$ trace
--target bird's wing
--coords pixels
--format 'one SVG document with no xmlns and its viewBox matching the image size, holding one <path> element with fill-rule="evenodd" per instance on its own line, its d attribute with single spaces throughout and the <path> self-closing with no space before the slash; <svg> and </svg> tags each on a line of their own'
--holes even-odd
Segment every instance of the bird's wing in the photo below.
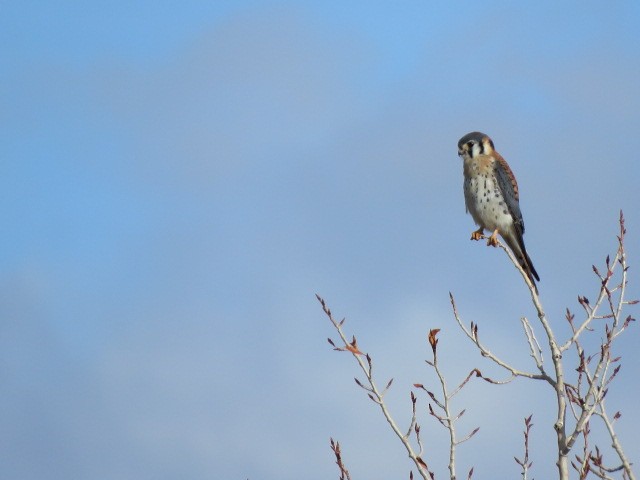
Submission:
<svg viewBox="0 0 640 480">
<path fill-rule="evenodd" d="M 510 168 L 505 159 L 496 152 L 494 153 L 496 160 L 494 166 L 498 185 L 502 193 L 509 212 L 514 220 L 514 224 L 520 229 L 520 234 L 524 234 L 524 224 L 519 204 L 519 194 L 517 182 Z"/>
</svg>

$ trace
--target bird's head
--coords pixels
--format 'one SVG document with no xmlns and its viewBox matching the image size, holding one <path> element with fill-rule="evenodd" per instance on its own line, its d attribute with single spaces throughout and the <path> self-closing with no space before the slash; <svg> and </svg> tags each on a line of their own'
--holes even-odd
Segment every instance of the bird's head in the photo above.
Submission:
<svg viewBox="0 0 640 480">
<path fill-rule="evenodd" d="M 458 155 L 466 159 L 469 158 L 474 158 L 480 155 L 488 155 L 494 151 L 494 146 L 492 141 L 489 136 L 480 132 L 471 132 L 461 138 L 458 143 Z"/>
</svg>

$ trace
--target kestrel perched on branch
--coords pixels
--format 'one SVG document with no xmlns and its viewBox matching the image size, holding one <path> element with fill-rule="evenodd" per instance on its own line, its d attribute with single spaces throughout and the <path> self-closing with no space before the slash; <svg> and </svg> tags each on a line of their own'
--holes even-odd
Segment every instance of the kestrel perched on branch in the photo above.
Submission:
<svg viewBox="0 0 640 480">
<path fill-rule="evenodd" d="M 500 234 L 515 256 L 536 290 L 535 280 L 540 280 L 531 260 L 526 251 L 523 236 L 525 229 L 519 203 L 518 186 L 514 175 L 506 161 L 494 148 L 492 140 L 485 134 L 478 132 L 471 132 L 460 139 L 458 143 L 458 153 L 463 160 L 465 208 L 480 228 L 471 234 L 471 240 L 480 240 L 485 229 L 493 231 L 486 245 L 497 246 L 497 235 Z"/>
</svg>

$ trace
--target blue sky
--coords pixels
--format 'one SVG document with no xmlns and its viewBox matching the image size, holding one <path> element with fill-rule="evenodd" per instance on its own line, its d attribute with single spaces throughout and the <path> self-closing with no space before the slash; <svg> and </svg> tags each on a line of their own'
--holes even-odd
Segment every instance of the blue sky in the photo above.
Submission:
<svg viewBox="0 0 640 480">
<path fill-rule="evenodd" d="M 464 319 L 477 321 L 496 350 L 527 365 L 528 357 L 518 318 L 535 316 L 518 275 L 502 254 L 467 240 L 475 225 L 465 212 L 457 140 L 472 129 L 489 133 L 519 179 L 528 250 L 541 277 L 540 292 L 552 322 L 564 334 L 563 309 L 577 309 L 577 294 L 595 297 L 597 287 L 590 266 L 614 251 L 619 209 L 627 216 L 631 296 L 640 297 L 635 264 L 640 227 L 636 135 L 640 124 L 638 3 L 542 2 L 524 5 L 511 2 L 278 2 L 20 2 L 4 2 L 0 10 L 0 216 L 4 228 L 0 241 L 0 441 L 2 478 L 100 479 L 223 478 L 277 479 L 336 476 L 327 438 L 338 438 L 354 478 L 388 478 L 406 475 L 411 466 L 380 415 L 351 379 L 357 372 L 351 359 L 331 351 L 325 340 L 332 332 L 313 295 L 320 293 L 375 359 L 382 381 L 396 377 L 389 401 L 400 422 L 408 421 L 410 384 L 434 382 L 422 360 L 428 357 L 426 332 L 441 327 L 443 362 L 452 382 L 475 366 L 491 371 L 454 325 L 447 292 L 453 291 Z M 518 382 L 500 388 L 474 383 L 460 402 L 467 428 L 482 427 L 475 440 L 460 450 L 460 470 L 475 465 L 478 478 L 516 476 L 523 417 L 534 413 L 535 478 L 546 478 L 555 471 L 546 446 L 553 438 L 549 388 Z M 640 362 L 634 328 L 618 343 L 625 365 L 610 395 L 610 408 L 624 410 L 619 432 L 632 460 L 640 458 L 634 399 Z M 442 458 L 443 431 L 424 418 L 434 458 Z M 443 477 L 445 461 L 431 460 Z"/>
</svg>

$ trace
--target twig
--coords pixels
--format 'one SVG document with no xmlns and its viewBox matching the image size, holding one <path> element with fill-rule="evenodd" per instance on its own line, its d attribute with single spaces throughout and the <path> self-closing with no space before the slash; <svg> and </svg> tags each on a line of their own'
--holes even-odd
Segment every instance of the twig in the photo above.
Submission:
<svg viewBox="0 0 640 480">
<path fill-rule="evenodd" d="M 325 314 L 329 319 L 338 333 L 343 343 L 344 347 L 335 347 L 333 341 L 329 340 L 336 350 L 343 351 L 349 351 L 353 356 L 364 373 L 367 379 L 368 387 L 363 387 L 369 392 L 368 396 L 372 400 L 379 406 L 386 420 L 407 451 L 409 456 L 416 466 L 418 472 L 424 480 L 432 480 L 433 476 L 426 463 L 414 450 L 408 438 L 400 430 L 395 421 L 392 417 L 383 399 L 383 393 L 378 388 L 372 376 L 372 360 L 370 356 L 362 353 L 359 348 L 355 338 L 349 343 L 342 329 L 344 319 L 338 323 L 333 317 L 331 311 L 324 300 L 317 294 L 316 297 L 320 303 Z M 365 362 L 362 357 L 366 357 L 366 364 Z M 357 381 L 361 386 L 361 382 Z"/>
<path fill-rule="evenodd" d="M 530 432 L 533 425 L 531 422 L 532 415 L 524 419 L 525 426 L 524 435 L 524 455 L 522 459 L 514 458 L 516 462 L 522 469 L 521 475 L 523 480 L 527 480 L 528 476 L 528 471 L 533 466 L 533 462 L 529 460 L 529 442 Z"/>
<path fill-rule="evenodd" d="M 336 459 L 336 463 L 340 470 L 340 480 L 352 480 L 349 472 L 346 468 L 344 464 L 342 459 L 340 446 L 339 442 L 335 441 L 331 437 L 330 442 L 331 448 L 335 455 Z"/>
<path fill-rule="evenodd" d="M 480 430 L 477 428 L 461 439 L 457 439 L 455 425 L 456 421 L 464 415 L 465 410 L 463 410 L 455 416 L 451 413 L 451 400 L 468 382 L 472 376 L 483 377 L 477 369 L 472 370 L 453 392 L 448 392 L 446 380 L 438 364 L 437 346 L 439 341 L 437 337 L 440 329 L 433 329 L 429 332 L 428 339 L 429 343 L 432 349 L 432 360 L 426 360 L 426 363 L 430 365 L 434 370 L 440 383 L 442 399 L 438 399 L 434 393 L 428 390 L 421 384 L 414 384 L 414 387 L 424 390 L 429 396 L 438 409 L 442 411 L 442 414 L 437 413 L 431 404 L 429 404 L 429 413 L 449 432 L 449 462 L 448 467 L 451 480 L 456 480 L 456 450 L 457 446 L 465 442 L 474 436 Z M 471 471 L 468 475 L 473 475 Z"/>
<path fill-rule="evenodd" d="M 453 294 L 449 292 L 453 313 L 456 321 L 466 335 L 478 348 L 483 356 L 489 358 L 495 363 L 511 373 L 513 377 L 524 377 L 533 379 L 551 381 L 550 377 L 544 373 L 538 374 L 523 371 L 515 368 L 499 358 L 480 342 L 478 332 L 478 325 L 472 322 L 469 329 L 466 326 L 462 321 L 459 315 Z"/>
</svg>

